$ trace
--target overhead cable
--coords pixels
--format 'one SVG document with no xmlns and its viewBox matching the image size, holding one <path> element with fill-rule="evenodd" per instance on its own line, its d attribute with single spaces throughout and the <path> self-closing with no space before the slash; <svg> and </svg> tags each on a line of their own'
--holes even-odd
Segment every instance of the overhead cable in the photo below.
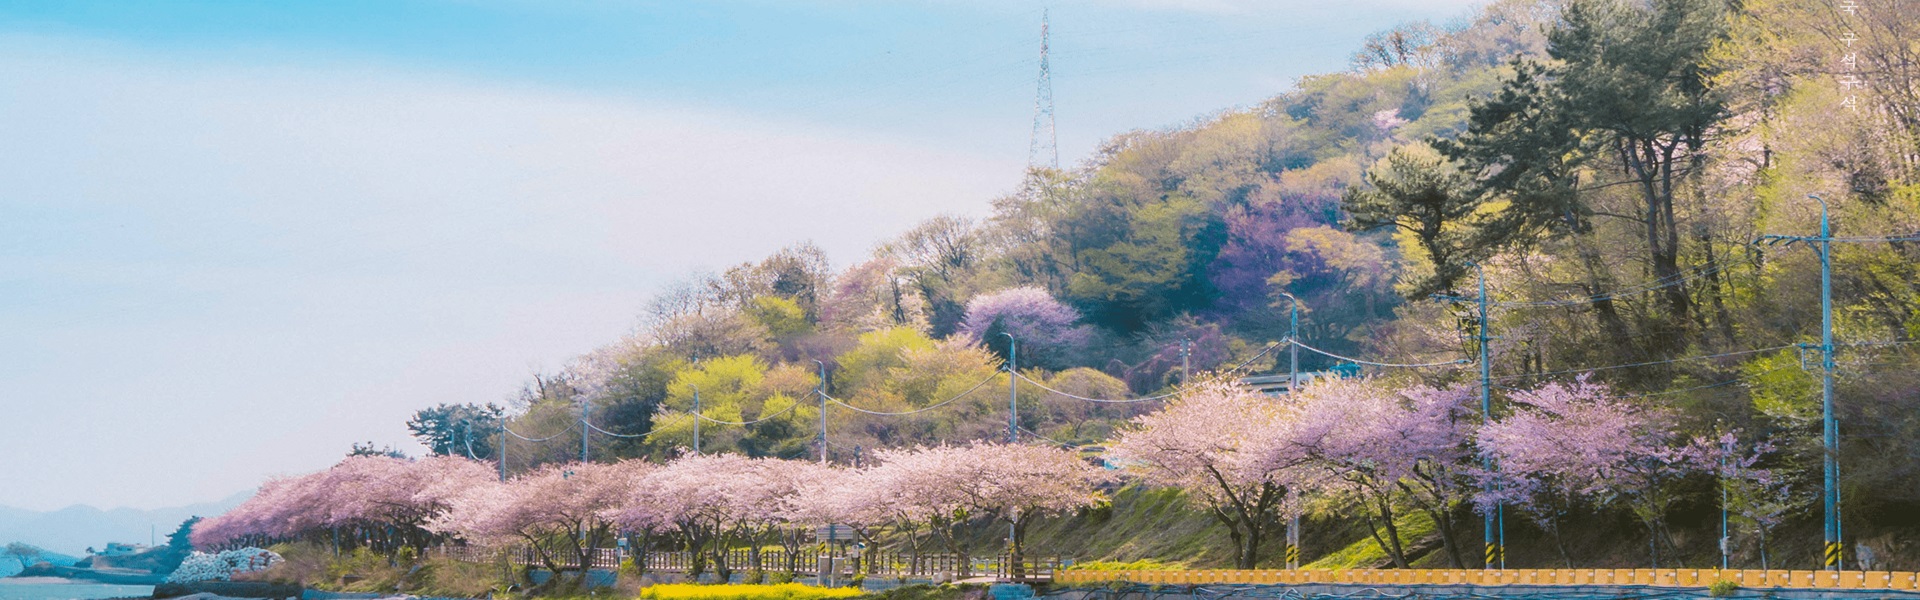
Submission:
<svg viewBox="0 0 1920 600">
<path fill-rule="evenodd" d="M 1581 368 L 1535 373 L 1527 373 L 1495 377 L 1494 380 L 1504 381 L 1508 380 L 1590 372 L 1596 371 L 1650 366 L 1698 360 L 1704 360 L 1761 353 L 1792 348 L 1797 345 L 1782 345 L 1777 346 L 1706 355 L 1702 355 L 1655 361 Z"/>
<path fill-rule="evenodd" d="M 1472 361 L 1465 359 L 1457 359 L 1452 361 L 1421 363 L 1391 363 L 1371 361 L 1336 354 L 1301 343 L 1296 340 L 1290 340 L 1292 344 L 1302 349 L 1343 361 L 1364 365 L 1389 368 L 1422 368 L 1451 366 L 1471 363 Z"/>
<path fill-rule="evenodd" d="M 830 402 L 851 410 L 862 413 L 883 416 L 899 416 L 910 415 L 930 411 L 959 400 L 998 378 L 1000 373 L 996 372 L 963 392 L 951 398 L 923 407 L 906 411 L 895 412 L 871 410 L 855 406 L 839 399 L 821 392 L 819 394 Z"/>
<path fill-rule="evenodd" d="M 537 442 L 542 442 L 551 440 L 567 434 L 575 430 L 575 424 L 569 424 L 568 428 L 553 435 L 542 438 L 534 438 L 525 436 L 513 431 L 508 428 L 502 427 L 502 430 L 511 435 L 524 441 Z"/>
</svg>

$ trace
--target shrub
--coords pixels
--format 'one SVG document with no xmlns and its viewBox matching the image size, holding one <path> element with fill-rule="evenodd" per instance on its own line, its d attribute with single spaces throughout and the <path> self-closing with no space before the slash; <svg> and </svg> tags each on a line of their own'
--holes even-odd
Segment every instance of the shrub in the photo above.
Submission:
<svg viewBox="0 0 1920 600">
<path fill-rule="evenodd" d="M 826 588 L 794 583 L 773 585 L 747 585 L 733 584 L 711 585 L 687 584 L 661 584 L 645 587 L 641 593 L 642 600 L 822 600 L 848 598 L 862 595 L 861 590 L 850 588 Z"/>
<path fill-rule="evenodd" d="M 1726 597 L 1731 596 L 1738 587 L 1735 581 L 1721 579 L 1715 581 L 1709 586 L 1708 590 L 1711 597 Z"/>
<path fill-rule="evenodd" d="M 193 583 L 207 581 L 226 580 L 230 578 L 231 573 L 226 563 L 214 555 L 202 552 L 195 552 L 186 558 L 174 572 L 166 579 L 170 583 Z"/>
<path fill-rule="evenodd" d="M 195 552 L 188 556 L 168 578 L 170 583 L 189 583 L 207 581 L 229 581 L 234 574 L 260 571 L 285 562 L 280 554 L 256 547 L 248 547 L 214 554 Z"/>
</svg>

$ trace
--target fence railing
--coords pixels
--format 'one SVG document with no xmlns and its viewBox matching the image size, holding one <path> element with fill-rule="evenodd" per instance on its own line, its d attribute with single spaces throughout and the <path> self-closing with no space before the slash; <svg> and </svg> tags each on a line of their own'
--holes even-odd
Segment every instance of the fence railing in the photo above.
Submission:
<svg viewBox="0 0 1920 600">
<path fill-rule="evenodd" d="M 1001 580 L 1042 581 L 1052 578 L 1060 570 L 1061 561 L 1056 557 L 1024 557 L 1017 566 L 1004 554 L 962 559 L 956 555 L 900 552 L 871 552 L 863 554 L 850 550 L 846 552 L 828 552 L 834 578 L 846 579 L 858 574 L 868 577 L 938 582 L 954 581 L 971 577 L 990 577 Z M 725 553 L 726 567 L 736 573 L 745 573 L 757 569 L 768 573 L 792 572 L 804 575 L 817 575 L 822 568 L 821 552 L 814 547 L 793 552 L 790 562 L 788 552 L 782 549 L 762 549 L 757 558 L 751 549 L 734 549 Z M 612 570 L 630 557 L 647 572 L 684 573 L 692 571 L 697 561 L 692 553 L 681 551 L 653 551 L 637 554 L 618 548 L 596 548 L 587 551 L 590 569 Z M 547 566 L 530 547 L 486 548 L 475 546 L 445 546 L 431 549 L 432 554 L 466 562 L 497 562 L 503 558 L 515 565 L 541 567 Z M 579 558 L 568 551 L 552 557 L 554 566 L 566 570 L 579 570 Z M 702 569 L 713 573 L 719 567 L 709 555 Z"/>
<path fill-rule="evenodd" d="M 1433 584 L 1508 585 L 1640 585 L 1682 587 L 1706 587 L 1723 580 L 1744 588 L 1808 588 L 1920 590 L 1920 575 L 1915 572 L 1675 569 L 1519 569 L 1491 570 L 1395 569 L 1357 569 L 1341 570 L 1303 569 L 1295 570 L 1154 570 L 1132 571 L 1066 570 L 1054 573 L 1054 583 L 1077 585 L 1123 582 L 1159 585 L 1255 584 L 1301 584 L 1318 583 L 1384 585 Z"/>
</svg>

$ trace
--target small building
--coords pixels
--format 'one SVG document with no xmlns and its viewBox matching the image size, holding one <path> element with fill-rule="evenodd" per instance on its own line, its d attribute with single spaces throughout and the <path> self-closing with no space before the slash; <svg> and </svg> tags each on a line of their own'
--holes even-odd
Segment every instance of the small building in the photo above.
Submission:
<svg viewBox="0 0 1920 600">
<path fill-rule="evenodd" d="M 1291 387 L 1288 374 L 1262 375 L 1243 377 L 1238 381 L 1243 385 L 1250 387 L 1267 396 L 1279 396 L 1288 393 Z M 1324 371 L 1302 372 L 1298 374 L 1298 383 L 1304 387 L 1319 379 L 1334 379 L 1358 377 L 1361 371 L 1358 364 L 1342 363 Z"/>
<path fill-rule="evenodd" d="M 130 544 L 111 542 L 106 545 L 104 550 L 100 551 L 97 555 L 104 556 L 125 556 L 139 553 L 147 550 L 148 546 L 137 544 Z"/>
</svg>

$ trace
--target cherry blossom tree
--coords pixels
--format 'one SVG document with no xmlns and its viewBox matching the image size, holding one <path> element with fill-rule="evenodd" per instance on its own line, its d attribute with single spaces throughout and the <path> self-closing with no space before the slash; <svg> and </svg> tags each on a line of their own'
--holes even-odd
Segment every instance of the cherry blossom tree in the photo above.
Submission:
<svg viewBox="0 0 1920 600">
<path fill-rule="evenodd" d="M 880 486 L 881 501 L 890 502 L 902 521 L 925 525 L 932 536 L 957 558 L 962 579 L 969 575 L 970 562 L 964 527 L 979 516 L 975 507 L 958 487 L 971 467 L 959 448 L 942 446 L 878 451 L 874 455 L 879 465 L 866 473 Z"/>
<path fill-rule="evenodd" d="M 1571 383 L 1552 383 L 1511 395 L 1514 412 L 1480 429 L 1479 451 L 1496 464 L 1495 486 L 1509 491 L 1495 492 L 1534 514 L 1553 533 L 1564 559 L 1570 560 L 1559 538 L 1558 520 L 1573 502 L 1584 500 L 1598 506 L 1623 503 L 1649 531 L 1650 560 L 1658 568 L 1662 548 L 1673 548 L 1664 515 L 1680 497 L 1675 481 L 1704 470 L 1700 450 L 1676 435 L 1671 427 L 1672 415 L 1660 409 L 1639 406 L 1614 396 L 1607 386 L 1582 377 Z"/>
<path fill-rule="evenodd" d="M 449 456 L 413 460 L 384 456 L 352 456 L 328 469 L 304 475 L 267 481 L 254 496 L 226 513 L 199 523 L 188 536 L 195 547 L 208 549 L 266 544 L 300 538 L 329 542 L 336 548 L 364 544 L 379 552 L 390 554 L 405 546 L 419 550 L 446 538 L 429 525 L 453 509 L 455 498 L 471 487 L 493 481 L 493 469 L 485 463 Z"/>
<path fill-rule="evenodd" d="M 814 470 L 797 485 L 797 493 L 791 497 L 787 516 L 794 525 L 812 526 L 839 525 L 851 528 L 857 537 L 867 545 L 866 553 L 861 557 L 863 566 L 880 548 L 880 528 L 892 525 L 896 532 L 904 534 L 917 566 L 919 538 L 915 536 L 913 523 L 902 519 L 903 512 L 895 510 L 899 503 L 892 501 L 885 480 L 875 468 L 843 468 L 821 467 Z M 788 548 L 790 557 L 798 548 Z"/>
<path fill-rule="evenodd" d="M 1718 478 L 1727 493 L 1727 508 L 1736 523 L 1743 523 L 1753 528 L 1757 538 L 1757 548 L 1762 570 L 1769 568 L 1769 547 L 1773 531 L 1790 515 L 1804 509 L 1811 504 L 1810 500 L 1798 492 L 1780 472 L 1760 466 L 1777 450 L 1771 440 L 1743 441 L 1735 430 L 1711 439 L 1699 437 L 1693 440 L 1694 447 L 1701 449 L 1700 459 Z"/>
<path fill-rule="evenodd" d="M 979 517 L 1010 525 L 1009 553 L 1016 566 L 1023 555 L 1026 530 L 1035 520 L 1094 506 L 1104 500 L 1095 487 L 1107 477 L 1102 470 L 1083 461 L 1072 451 L 1040 446 L 975 442 L 962 446 L 940 446 L 878 452 L 881 465 L 870 472 L 886 489 L 887 501 L 903 503 L 902 510 L 927 523 L 959 559 L 964 573 L 968 553 L 961 528 Z"/>
<path fill-rule="evenodd" d="M 681 456 L 648 474 L 637 489 L 628 494 L 613 513 L 614 520 L 629 528 L 649 524 L 666 527 L 693 559 L 689 575 L 698 578 L 710 565 L 723 581 L 731 576 L 732 566 L 726 560 L 726 551 L 744 541 L 766 520 L 772 507 L 764 503 L 774 501 L 767 491 L 765 462 L 734 454 Z"/>
<path fill-rule="evenodd" d="M 1331 489 L 1361 505 L 1371 536 L 1400 569 L 1409 566 L 1396 521 L 1396 507 L 1412 505 L 1432 519 L 1452 566 L 1463 569 L 1463 558 L 1451 518 L 1459 506 L 1471 498 L 1470 435 L 1477 420 L 1470 391 L 1460 387 L 1441 389 L 1417 385 L 1396 389 L 1376 380 L 1322 380 L 1302 389 L 1294 409 L 1294 430 L 1288 442 L 1275 448 L 1283 461 L 1304 457 L 1304 465 L 1341 484 Z"/>
<path fill-rule="evenodd" d="M 1022 365 L 1038 365 L 1052 368 L 1065 365 L 1068 358 L 1086 344 L 1091 330 L 1075 325 L 1081 316 L 1079 312 L 1055 299 L 1044 289 L 1030 286 L 1010 288 L 978 296 L 968 302 L 965 317 L 957 332 L 1005 357 L 1007 347 L 1002 333 L 1009 334 L 1016 340 Z"/>
<path fill-rule="evenodd" d="M 1197 388 L 1169 402 L 1164 409 L 1142 416 L 1109 447 L 1110 457 L 1152 483 L 1180 489 L 1228 529 L 1238 568 L 1253 568 L 1265 541 L 1283 530 L 1282 510 L 1304 455 L 1290 454 L 1298 447 L 1286 441 L 1291 431 L 1289 407 L 1244 387 L 1218 384 Z"/>
<path fill-rule="evenodd" d="M 968 478 L 953 482 L 971 497 L 973 504 L 1010 526 L 1009 554 L 1012 574 L 1016 579 L 1023 576 L 1026 532 L 1031 524 L 1040 519 L 1065 515 L 1102 504 L 1107 500 L 1096 489 L 1111 478 L 1106 472 L 1082 459 L 1076 452 L 1050 446 L 1023 444 L 993 444 L 976 442 L 965 449 L 977 466 L 977 470 L 962 472 Z"/>
<path fill-rule="evenodd" d="M 651 467 L 642 461 L 625 461 L 613 464 L 585 463 L 559 463 L 546 465 L 502 483 L 470 487 L 454 504 L 455 508 L 432 525 L 438 529 L 488 544 L 525 543 L 548 569 L 557 573 L 563 570 L 561 559 L 568 556 L 581 566 L 590 565 L 589 551 L 612 538 L 615 509 L 632 496 L 635 485 Z"/>
<path fill-rule="evenodd" d="M 758 482 L 753 494 L 735 499 L 743 515 L 749 547 L 750 570 L 761 573 L 766 570 L 760 550 L 766 542 L 778 543 L 783 549 L 784 564 L 781 569 L 790 574 L 797 574 L 799 569 L 798 555 L 812 536 L 806 527 L 811 511 L 801 503 L 808 484 L 838 470 L 812 461 L 771 458 L 756 459 Z"/>
</svg>

